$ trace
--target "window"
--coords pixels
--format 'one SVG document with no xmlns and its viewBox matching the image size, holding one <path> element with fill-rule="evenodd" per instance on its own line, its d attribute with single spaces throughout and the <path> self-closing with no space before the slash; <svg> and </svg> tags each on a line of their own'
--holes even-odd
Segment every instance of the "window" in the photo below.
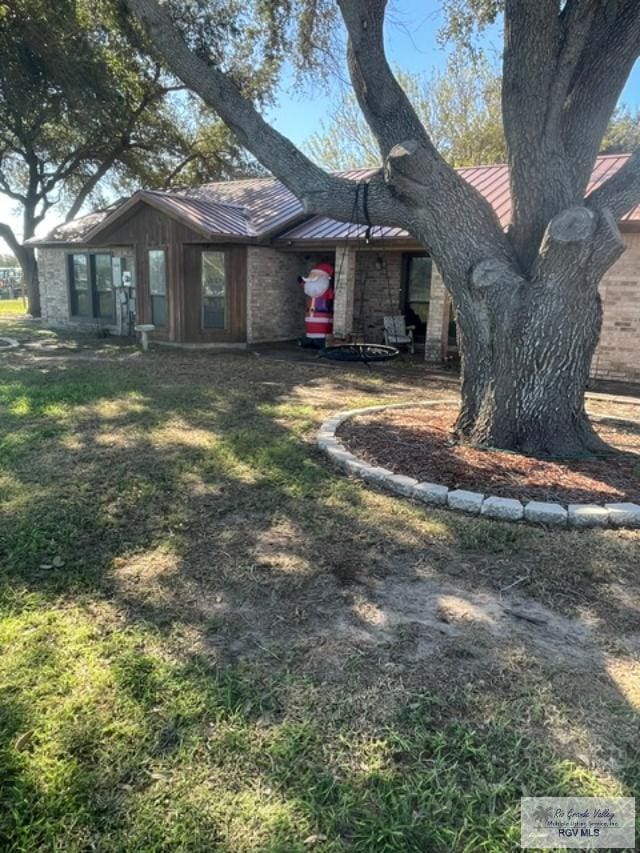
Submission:
<svg viewBox="0 0 640 853">
<path fill-rule="evenodd" d="M 149 281 L 149 288 L 151 308 L 151 320 L 154 325 L 159 326 L 166 326 L 167 311 L 166 308 L 166 281 L 167 277 L 166 262 L 166 253 L 164 249 L 154 249 L 148 251 Z"/>
<path fill-rule="evenodd" d="M 408 277 L 407 282 L 405 311 L 408 323 L 416 325 L 420 331 L 426 327 L 429 307 L 431 286 L 432 262 L 430 257 L 410 257 L 408 263 Z"/>
<path fill-rule="evenodd" d="M 102 253 L 91 255 L 84 253 L 73 253 L 68 257 L 71 312 L 72 316 L 103 319 L 115 323 L 115 304 L 112 273 L 112 260 L 110 254 Z"/>
<path fill-rule="evenodd" d="M 202 251 L 202 271 L 203 329 L 224 329 L 226 325 L 226 273 L 225 252 Z"/>
<path fill-rule="evenodd" d="M 89 276 L 89 259 L 87 254 L 74 254 L 69 256 L 70 287 L 71 299 L 71 312 L 73 316 L 86 317 L 93 316 Z"/>
<path fill-rule="evenodd" d="M 110 254 L 96 254 L 91 256 L 92 266 L 92 276 L 94 288 L 94 317 L 115 322 L 115 310 L 112 271 L 112 260 Z"/>
</svg>

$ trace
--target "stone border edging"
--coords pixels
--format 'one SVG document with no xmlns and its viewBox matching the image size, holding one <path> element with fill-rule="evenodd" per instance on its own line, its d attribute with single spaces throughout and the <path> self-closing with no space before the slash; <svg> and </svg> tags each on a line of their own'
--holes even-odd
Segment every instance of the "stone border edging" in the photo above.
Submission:
<svg viewBox="0 0 640 853">
<path fill-rule="evenodd" d="M 488 518 L 511 521 L 523 521 L 561 528 L 640 528 L 640 505 L 632 503 L 584 504 L 569 504 L 566 509 L 561 503 L 530 501 L 524 504 L 520 500 L 495 496 L 459 489 L 451 490 L 445 485 L 427 482 L 420 483 L 414 478 L 394 473 L 384 468 L 371 465 L 353 455 L 336 436 L 336 431 L 343 422 L 355 416 L 369 414 L 390 409 L 431 407 L 432 406 L 458 404 L 459 400 L 446 399 L 381 405 L 340 412 L 323 422 L 317 435 L 317 444 L 339 468 L 356 475 L 365 481 L 382 487 L 402 496 L 413 498 L 421 502 Z"/>
</svg>

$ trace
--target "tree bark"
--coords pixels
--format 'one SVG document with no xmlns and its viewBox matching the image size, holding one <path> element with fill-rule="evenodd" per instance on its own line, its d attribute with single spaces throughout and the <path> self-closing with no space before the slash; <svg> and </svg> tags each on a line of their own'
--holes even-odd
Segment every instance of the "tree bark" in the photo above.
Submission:
<svg viewBox="0 0 640 853">
<path fill-rule="evenodd" d="M 29 314 L 34 317 L 41 317 L 41 307 L 38 266 L 34 249 L 23 246 L 17 256 L 21 267 L 23 277 L 24 287 L 26 288 Z"/>
<path fill-rule="evenodd" d="M 521 294 L 516 315 L 503 329 L 497 329 L 489 356 L 479 361 L 474 358 L 474 339 L 469 340 L 465 323 L 461 329 L 465 361 L 473 364 L 473 370 L 466 366 L 463 373 L 462 406 L 457 429 L 460 438 L 477 446 L 487 446 L 518 451 L 531 455 L 560 457 L 577 456 L 603 450 L 605 446 L 594 432 L 585 413 L 584 400 L 592 357 L 599 337 L 601 322 L 601 307 L 598 292 L 582 292 L 583 280 L 577 279 L 572 293 L 557 291 L 552 298 L 543 298 L 533 290 Z M 554 286 L 553 272 L 538 284 L 545 291 Z"/>
<path fill-rule="evenodd" d="M 462 407 L 456 429 L 461 440 L 474 444 L 518 451 L 534 456 L 577 457 L 608 449 L 589 423 L 584 404 L 591 363 L 600 334 L 603 313 L 597 286 L 605 269 L 623 252 L 623 244 L 613 218 L 605 210 L 598 216 L 585 207 L 570 208 L 554 218 L 547 229 L 536 268 L 529 280 L 502 263 L 484 261 L 471 272 L 471 285 L 477 295 L 475 306 L 465 305 L 458 313 L 463 355 Z"/>
<path fill-rule="evenodd" d="M 3 238 L 15 256 L 21 268 L 23 279 L 23 285 L 26 289 L 28 302 L 29 312 L 33 317 L 41 317 L 41 308 L 37 260 L 34 249 L 21 243 L 17 238 L 11 227 L 5 223 L 0 223 L 0 237 Z M 31 226 L 31 233 L 27 234 L 25 239 L 33 235 L 34 228 Z"/>
</svg>

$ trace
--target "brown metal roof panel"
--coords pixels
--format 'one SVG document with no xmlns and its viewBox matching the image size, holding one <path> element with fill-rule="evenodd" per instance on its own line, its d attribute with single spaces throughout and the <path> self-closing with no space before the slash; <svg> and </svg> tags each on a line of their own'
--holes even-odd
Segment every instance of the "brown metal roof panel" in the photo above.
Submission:
<svg viewBox="0 0 640 853">
<path fill-rule="evenodd" d="M 322 240 L 334 242 L 364 239 L 367 229 L 366 225 L 341 222 L 324 217 L 315 217 L 310 220 L 295 227 L 278 238 L 278 242 L 300 240 Z M 371 230 L 371 240 L 377 240 L 392 239 L 409 237 L 409 233 L 400 228 L 374 226 Z"/>
<path fill-rule="evenodd" d="M 197 199 L 154 192 L 141 193 L 142 200 L 151 200 L 168 212 L 178 216 L 184 221 L 206 235 L 217 236 L 242 237 L 250 237 L 256 235 L 243 208 L 226 204 L 214 203 L 208 203 Z"/>
<path fill-rule="evenodd" d="M 587 189 L 587 193 L 591 192 L 619 170 L 625 163 L 628 159 L 628 155 L 603 155 L 597 159 Z"/>
<path fill-rule="evenodd" d="M 180 195 L 215 203 L 233 203 L 241 205 L 250 212 L 250 219 L 257 235 L 267 233 L 299 216 L 303 211 L 300 201 L 282 184 L 274 178 L 258 178 L 227 182 L 218 182 L 180 191 Z"/>
</svg>

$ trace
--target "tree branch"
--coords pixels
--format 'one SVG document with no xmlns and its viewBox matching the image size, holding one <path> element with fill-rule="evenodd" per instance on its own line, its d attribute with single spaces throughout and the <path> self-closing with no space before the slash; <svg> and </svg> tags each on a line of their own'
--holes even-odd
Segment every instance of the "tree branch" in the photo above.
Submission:
<svg viewBox="0 0 640 853">
<path fill-rule="evenodd" d="M 22 247 L 13 230 L 7 223 L 0 222 L 0 236 L 7 244 L 15 256 L 19 259 Z"/>
<path fill-rule="evenodd" d="M 513 208 L 510 236 L 523 269 L 527 272 L 534 261 L 547 224 L 556 213 L 578 202 L 581 196 L 576 191 L 562 142 L 562 115 L 570 63 L 579 41 L 574 32 L 563 31 L 558 0 L 505 0 L 505 47 L 503 64 L 502 95 L 503 120 L 507 147 Z"/>
<path fill-rule="evenodd" d="M 350 64 L 356 90 L 387 157 L 384 172 L 371 181 L 368 196 L 369 221 L 373 224 L 404 227 L 429 249 L 454 293 L 470 290 L 469 272 L 480 259 L 492 257 L 514 262 L 513 252 L 491 204 L 440 157 L 385 60 L 382 33 L 385 0 L 338 0 L 350 35 Z M 126 0 L 128 6 L 143 24 L 155 46 L 177 77 L 209 104 L 248 150 L 299 198 L 307 212 L 326 215 L 342 221 L 367 222 L 365 211 L 354 211 L 354 182 L 327 173 L 307 158 L 294 144 L 268 124 L 229 76 L 191 51 L 167 12 L 166 5 L 153 0 Z"/>
<path fill-rule="evenodd" d="M 547 126 L 551 125 L 559 130 L 562 125 L 563 110 L 572 79 L 590 35 L 590 31 L 598 5 L 592 0 L 569 0 L 559 16 L 560 40 L 555 71 L 552 77 L 547 118 Z"/>
<path fill-rule="evenodd" d="M 196 161 L 200 155 L 197 151 L 192 151 L 189 155 L 185 157 L 178 163 L 176 165 L 166 177 L 163 182 L 163 187 L 167 189 L 171 188 L 175 179 L 190 163 Z"/>
<path fill-rule="evenodd" d="M 414 139 L 434 157 L 438 156 L 410 101 L 389 67 L 384 50 L 384 14 L 387 0 L 337 0 L 349 35 L 348 57 L 350 76 L 359 105 L 378 142 L 384 160 L 390 151 L 400 140 Z"/>
<path fill-rule="evenodd" d="M 506 136 L 511 145 L 519 149 L 521 145 L 528 143 L 532 131 L 538 138 L 543 134 L 547 135 L 551 130 L 547 126 L 550 94 L 553 88 L 557 62 L 560 51 L 561 35 L 558 0 L 505 0 L 505 47 L 503 65 L 503 112 Z"/>
<path fill-rule="evenodd" d="M 68 209 L 65 216 L 65 223 L 73 220 L 79 212 L 86 200 L 113 165 L 115 157 L 110 159 L 105 160 L 83 185 L 76 195 L 74 201 Z"/>
<path fill-rule="evenodd" d="M 620 0 L 616 3 L 604 3 L 591 0 L 595 8 L 583 50 L 575 68 L 566 101 L 564 113 L 563 140 L 576 185 L 583 194 L 606 129 L 634 63 L 640 54 L 640 4 L 635 0 Z"/>
<path fill-rule="evenodd" d="M 640 204 L 640 150 L 638 150 L 630 158 L 625 165 L 621 168 L 603 184 L 591 193 L 586 200 L 587 205 L 593 210 L 609 208 L 617 220 L 621 219 L 624 215 Z"/>
<path fill-rule="evenodd" d="M 217 112 L 222 119 L 234 132 L 242 145 L 250 151 L 299 198 L 307 212 L 329 215 L 347 222 L 352 216 L 354 194 L 354 182 L 327 174 L 306 157 L 285 137 L 264 121 L 249 99 L 244 97 L 235 83 L 231 78 L 190 51 L 180 32 L 173 24 L 164 7 L 153 0 L 126 0 L 127 4 L 149 33 L 153 42 L 175 74 Z M 371 183 L 369 195 L 370 216 L 374 224 L 386 225 L 397 224 L 400 205 L 381 179 Z"/>
<path fill-rule="evenodd" d="M 26 203 L 27 199 L 25 195 L 16 191 L 17 190 L 12 189 L 8 182 L 7 182 L 5 173 L 0 168 L 0 194 L 4 195 L 22 204 Z"/>
</svg>

